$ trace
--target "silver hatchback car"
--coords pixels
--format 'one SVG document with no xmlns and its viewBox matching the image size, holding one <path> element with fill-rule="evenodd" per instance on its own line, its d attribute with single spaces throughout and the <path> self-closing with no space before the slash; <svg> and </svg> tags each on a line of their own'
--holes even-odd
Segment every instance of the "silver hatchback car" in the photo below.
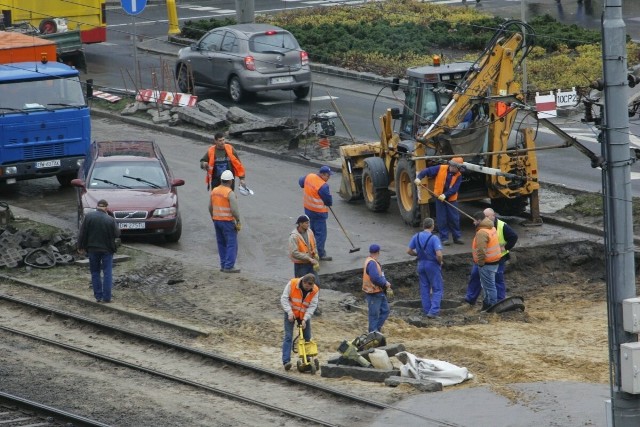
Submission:
<svg viewBox="0 0 640 427">
<path fill-rule="evenodd" d="M 212 29 L 196 43 L 179 51 L 175 70 L 180 91 L 191 92 L 194 86 L 200 86 L 227 89 L 230 97 L 234 102 L 239 102 L 255 92 L 274 90 L 292 90 L 297 98 L 304 98 L 309 94 L 311 83 L 311 74 L 307 52 L 301 49 L 295 37 L 285 29 L 265 24 L 239 24 Z"/>
</svg>

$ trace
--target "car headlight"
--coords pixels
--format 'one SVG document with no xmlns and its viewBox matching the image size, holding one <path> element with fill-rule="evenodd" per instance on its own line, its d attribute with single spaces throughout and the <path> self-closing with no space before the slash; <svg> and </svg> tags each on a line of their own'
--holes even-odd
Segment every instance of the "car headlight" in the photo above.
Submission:
<svg viewBox="0 0 640 427">
<path fill-rule="evenodd" d="M 174 207 L 166 207 L 168 208 L 164 208 L 156 209 L 153 214 L 154 217 L 164 217 L 175 216 L 178 210 Z"/>
</svg>

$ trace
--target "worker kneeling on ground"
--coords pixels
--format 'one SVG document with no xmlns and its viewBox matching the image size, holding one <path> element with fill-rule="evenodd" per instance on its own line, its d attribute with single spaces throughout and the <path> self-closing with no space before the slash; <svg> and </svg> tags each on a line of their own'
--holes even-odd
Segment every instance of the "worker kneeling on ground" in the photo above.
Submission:
<svg viewBox="0 0 640 427">
<path fill-rule="evenodd" d="M 292 349 L 294 325 L 296 321 L 300 321 L 303 329 L 303 340 L 310 341 L 312 336 L 311 329 L 311 317 L 315 311 L 318 305 L 318 298 L 319 288 L 316 284 L 314 274 L 310 273 L 300 278 L 295 278 L 290 280 L 285 287 L 281 297 L 281 305 L 284 311 L 284 338 L 282 348 L 282 362 L 285 370 L 291 370 L 291 353 Z"/>
</svg>

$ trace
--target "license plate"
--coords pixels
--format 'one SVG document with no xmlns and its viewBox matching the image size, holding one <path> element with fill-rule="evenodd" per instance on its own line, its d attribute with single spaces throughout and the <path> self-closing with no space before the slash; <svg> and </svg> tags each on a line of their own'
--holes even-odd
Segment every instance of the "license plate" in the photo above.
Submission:
<svg viewBox="0 0 640 427">
<path fill-rule="evenodd" d="M 58 160 L 52 160 L 36 162 L 36 167 L 37 169 L 44 168 L 59 167 L 61 164 L 61 160 L 57 159 Z"/>
<path fill-rule="evenodd" d="M 290 83 L 294 81 L 294 80 L 292 76 L 285 76 L 283 77 L 275 77 L 271 78 L 271 84 L 275 84 Z"/>
<path fill-rule="evenodd" d="M 143 222 L 130 222 L 121 223 L 123 222 L 119 223 L 118 222 L 119 229 L 145 229 L 145 225 L 147 225 Z"/>
</svg>

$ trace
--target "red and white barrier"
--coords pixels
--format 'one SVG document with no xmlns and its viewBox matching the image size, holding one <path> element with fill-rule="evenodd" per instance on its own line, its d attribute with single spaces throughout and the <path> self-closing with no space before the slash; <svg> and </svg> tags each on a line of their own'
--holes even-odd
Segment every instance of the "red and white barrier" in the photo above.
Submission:
<svg viewBox="0 0 640 427">
<path fill-rule="evenodd" d="M 556 98 L 552 91 L 549 95 L 540 95 L 537 91 L 535 98 L 536 104 L 536 109 L 538 113 L 538 118 L 550 118 L 557 117 L 557 111 Z"/>
<path fill-rule="evenodd" d="M 197 96 L 189 94 L 160 91 L 149 89 L 145 89 L 137 91 L 136 100 L 142 102 L 153 102 L 175 106 L 185 106 L 192 107 L 196 105 L 197 101 Z"/>
<path fill-rule="evenodd" d="M 96 90 L 93 91 L 93 96 L 98 98 L 103 99 L 109 102 L 114 103 L 122 99 L 121 97 L 104 92 Z"/>
</svg>

